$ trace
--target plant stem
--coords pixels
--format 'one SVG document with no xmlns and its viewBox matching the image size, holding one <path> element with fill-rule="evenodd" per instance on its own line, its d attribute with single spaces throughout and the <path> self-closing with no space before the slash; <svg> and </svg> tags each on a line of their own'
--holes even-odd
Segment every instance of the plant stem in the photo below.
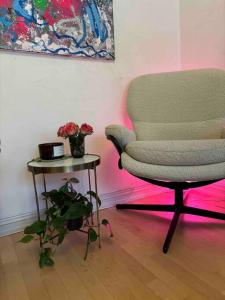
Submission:
<svg viewBox="0 0 225 300">
<path fill-rule="evenodd" d="M 88 252 L 90 241 L 89 237 L 89 233 L 88 231 L 88 236 L 87 241 L 85 254 L 84 259 L 85 261 L 87 258 Z"/>
<path fill-rule="evenodd" d="M 47 241 L 42 243 L 43 245 L 48 243 L 49 242 L 50 242 L 55 239 L 55 238 L 59 236 L 59 234 L 56 234 L 56 235 L 52 237 Z"/>
</svg>

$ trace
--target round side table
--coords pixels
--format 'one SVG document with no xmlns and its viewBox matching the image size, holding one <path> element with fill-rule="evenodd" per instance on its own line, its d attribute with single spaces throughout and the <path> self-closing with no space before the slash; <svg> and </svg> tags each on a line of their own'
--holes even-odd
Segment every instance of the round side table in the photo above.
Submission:
<svg viewBox="0 0 225 300">
<path fill-rule="evenodd" d="M 62 173 L 70 173 L 83 170 L 88 170 L 88 182 L 89 190 L 92 190 L 91 175 L 91 169 L 94 173 L 94 180 L 95 192 L 98 196 L 97 177 L 97 167 L 100 163 L 100 156 L 92 154 L 86 154 L 83 158 L 63 157 L 65 158 L 54 160 L 48 161 L 44 161 L 37 158 L 27 163 L 28 171 L 32 173 L 37 211 L 38 220 L 40 220 L 40 213 L 39 200 L 36 183 L 36 175 L 41 174 L 43 179 L 43 184 L 44 192 L 48 191 L 47 190 L 46 185 L 46 179 L 45 174 Z M 99 240 L 99 247 L 100 245 L 100 228 L 99 209 L 99 205 L 96 200 L 96 208 L 97 224 Z M 46 209 L 48 209 L 48 204 L 46 199 Z M 92 198 L 90 195 L 90 199 L 92 203 Z M 93 221 L 93 215 L 92 217 L 92 223 Z"/>
</svg>

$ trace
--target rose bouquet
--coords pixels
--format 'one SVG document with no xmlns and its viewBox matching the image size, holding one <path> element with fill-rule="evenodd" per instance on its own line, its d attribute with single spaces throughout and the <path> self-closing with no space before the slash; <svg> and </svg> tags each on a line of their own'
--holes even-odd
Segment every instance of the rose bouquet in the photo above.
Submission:
<svg viewBox="0 0 225 300">
<path fill-rule="evenodd" d="M 69 122 L 59 128 L 57 134 L 59 137 L 68 138 L 75 136 L 75 137 L 79 136 L 83 136 L 90 135 L 93 133 L 93 128 L 89 125 L 85 123 L 83 124 L 79 127 L 76 123 L 72 122 Z"/>
<path fill-rule="evenodd" d="M 57 134 L 60 137 L 62 137 L 66 139 L 69 138 L 70 145 L 71 151 L 71 155 L 76 158 L 84 157 L 83 156 L 85 151 L 85 147 L 84 140 L 85 136 L 90 135 L 93 133 L 93 127 L 85 123 L 83 124 L 79 127 L 76 123 L 72 122 L 69 122 L 59 128 Z"/>
</svg>

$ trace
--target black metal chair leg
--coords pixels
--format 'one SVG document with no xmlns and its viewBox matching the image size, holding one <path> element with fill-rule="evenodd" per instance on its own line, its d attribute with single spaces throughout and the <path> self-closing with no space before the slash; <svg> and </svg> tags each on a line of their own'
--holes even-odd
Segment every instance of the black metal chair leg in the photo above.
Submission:
<svg viewBox="0 0 225 300">
<path fill-rule="evenodd" d="M 205 217 L 221 220 L 225 220 L 225 213 L 224 213 L 213 211 L 206 210 L 198 208 L 186 206 L 184 206 L 182 210 L 182 212 L 187 214 L 200 216 Z"/>
<path fill-rule="evenodd" d="M 175 193 L 175 201 L 174 205 L 158 204 L 132 204 L 128 203 L 122 204 L 117 204 L 116 207 L 118 209 L 142 210 L 149 211 L 155 211 L 174 212 L 174 213 L 167 235 L 163 247 L 163 252 L 166 253 L 168 252 L 171 242 L 177 226 L 179 220 L 180 214 L 188 214 L 195 215 L 217 219 L 221 220 L 225 220 L 225 213 L 216 212 L 193 207 L 185 206 L 184 203 L 184 198 L 183 191 L 189 188 L 193 188 L 203 186 L 214 182 L 195 182 L 187 183 L 189 182 L 181 183 L 171 183 L 171 189 L 174 189 Z M 164 186 L 168 185 L 168 188 L 170 183 L 166 182 L 159 182 L 158 186 Z M 157 183 L 156 181 L 152 182 L 148 180 L 150 183 Z"/>
<path fill-rule="evenodd" d="M 176 229 L 179 218 L 181 212 L 179 208 L 175 210 L 175 212 L 173 217 L 167 234 L 166 239 L 163 246 L 163 252 L 166 253 L 168 252 L 170 244 L 174 234 L 175 230 Z"/>
</svg>

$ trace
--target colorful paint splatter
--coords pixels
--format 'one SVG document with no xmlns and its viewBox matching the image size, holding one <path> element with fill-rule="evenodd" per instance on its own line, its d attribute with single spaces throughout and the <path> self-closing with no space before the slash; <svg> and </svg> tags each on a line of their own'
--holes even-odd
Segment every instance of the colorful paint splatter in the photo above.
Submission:
<svg viewBox="0 0 225 300">
<path fill-rule="evenodd" d="M 0 49 L 22 51 L 34 52 L 52 54 L 69 55 L 79 57 L 114 59 L 114 43 L 113 20 L 113 5 L 112 0 L 0 0 Z"/>
</svg>

